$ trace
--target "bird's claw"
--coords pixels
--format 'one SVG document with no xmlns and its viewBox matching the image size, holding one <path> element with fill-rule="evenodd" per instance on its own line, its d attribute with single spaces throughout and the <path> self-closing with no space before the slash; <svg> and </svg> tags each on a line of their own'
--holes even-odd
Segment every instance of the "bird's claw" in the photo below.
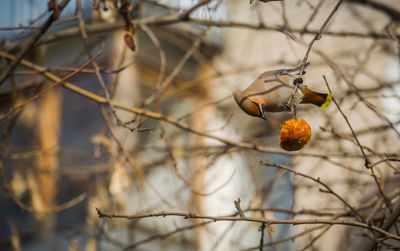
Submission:
<svg viewBox="0 0 400 251">
<path fill-rule="evenodd" d="M 292 112 L 292 106 L 288 103 L 281 105 L 281 109 L 284 111 L 288 112 Z"/>
<path fill-rule="evenodd" d="M 304 80 L 303 82 L 303 78 L 296 78 L 295 80 L 294 78 L 293 84 L 296 85 L 303 84 Z"/>
</svg>

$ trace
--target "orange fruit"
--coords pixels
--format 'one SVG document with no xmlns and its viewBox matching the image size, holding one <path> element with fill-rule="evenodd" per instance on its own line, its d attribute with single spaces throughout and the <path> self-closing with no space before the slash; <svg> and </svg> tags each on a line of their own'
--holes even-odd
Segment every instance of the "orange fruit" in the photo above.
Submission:
<svg viewBox="0 0 400 251">
<path fill-rule="evenodd" d="M 296 151 L 301 149 L 307 143 L 311 136 L 311 129 L 309 125 L 306 121 L 302 119 L 298 121 L 295 119 L 291 119 L 281 123 L 281 127 L 280 146 L 283 149 L 287 151 Z"/>
</svg>

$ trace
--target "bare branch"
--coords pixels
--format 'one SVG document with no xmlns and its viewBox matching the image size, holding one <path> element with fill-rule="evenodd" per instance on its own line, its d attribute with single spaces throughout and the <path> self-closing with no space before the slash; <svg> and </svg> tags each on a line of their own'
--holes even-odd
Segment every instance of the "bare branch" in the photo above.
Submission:
<svg viewBox="0 0 400 251">
<path fill-rule="evenodd" d="M 213 220 L 214 222 L 221 221 L 236 221 L 253 222 L 264 223 L 268 225 L 283 224 L 297 225 L 310 224 L 342 225 L 351 226 L 362 228 L 374 231 L 394 240 L 400 241 L 400 236 L 390 233 L 380 228 L 374 226 L 370 226 L 367 224 L 354 221 L 340 220 L 317 219 L 305 220 L 278 220 L 261 218 L 249 217 L 244 217 L 222 216 L 215 216 L 197 215 L 192 213 L 170 212 L 165 212 L 145 214 L 132 215 L 112 214 L 104 213 L 98 208 L 96 208 L 99 218 L 119 218 L 123 219 L 132 220 L 146 218 L 160 217 L 175 216 L 182 217 L 185 219 L 194 219 Z"/>
</svg>

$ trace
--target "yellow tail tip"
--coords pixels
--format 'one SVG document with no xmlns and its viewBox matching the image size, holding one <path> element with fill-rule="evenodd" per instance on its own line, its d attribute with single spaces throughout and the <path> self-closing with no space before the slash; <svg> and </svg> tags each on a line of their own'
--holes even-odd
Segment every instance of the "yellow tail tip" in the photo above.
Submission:
<svg viewBox="0 0 400 251">
<path fill-rule="evenodd" d="M 330 104 L 332 100 L 332 95 L 330 92 L 329 95 L 328 93 L 324 103 L 319 107 L 322 109 L 323 109 L 327 108 Z"/>
</svg>

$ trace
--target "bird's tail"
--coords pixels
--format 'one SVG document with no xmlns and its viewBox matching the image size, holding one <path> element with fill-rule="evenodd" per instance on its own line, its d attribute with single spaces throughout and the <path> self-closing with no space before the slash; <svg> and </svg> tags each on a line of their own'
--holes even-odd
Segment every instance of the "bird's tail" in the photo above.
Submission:
<svg viewBox="0 0 400 251">
<path fill-rule="evenodd" d="M 302 101 L 300 102 L 303 103 L 307 103 L 316 105 L 323 109 L 327 108 L 331 102 L 332 100 L 332 94 L 321 93 L 315 92 L 306 87 L 303 92 L 304 96 Z"/>
</svg>

